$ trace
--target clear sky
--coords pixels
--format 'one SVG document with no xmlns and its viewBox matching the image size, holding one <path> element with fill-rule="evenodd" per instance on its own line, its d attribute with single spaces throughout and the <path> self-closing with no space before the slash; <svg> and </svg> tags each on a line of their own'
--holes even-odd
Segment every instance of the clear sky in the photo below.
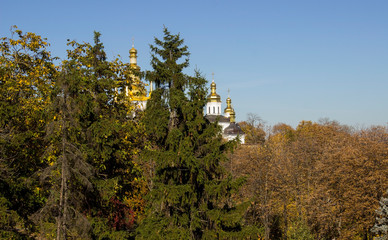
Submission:
<svg viewBox="0 0 388 240">
<path fill-rule="evenodd" d="M 155 36 L 161 39 L 163 24 L 173 33 L 180 33 L 191 53 L 190 60 L 191 65 L 187 72 L 191 74 L 196 67 L 211 81 L 211 73 L 214 72 L 217 91 L 221 96 L 224 108 L 229 88 L 233 106 L 236 111 L 238 121 L 246 120 L 247 113 L 255 113 L 270 125 L 282 122 L 295 127 L 302 120 L 316 121 L 323 117 L 353 126 L 388 125 L 388 1 L 384 0 L 331 0 L 319 1 L 277 0 L 229 1 L 225 0 L 189 1 L 181 0 L 149 1 L 145 0 L 131 1 L 76 1 L 2 0 L 0 8 L 0 36 L 10 36 L 10 26 L 17 25 L 22 31 L 33 32 L 46 37 L 51 44 L 51 52 L 62 59 L 66 57 L 66 39 L 93 42 L 93 30 L 101 32 L 106 52 L 110 58 L 119 54 L 124 61 L 129 61 L 129 50 L 131 46 L 131 39 L 135 37 L 135 46 L 138 50 L 138 64 L 144 70 L 150 70 L 150 54 L 149 45 Z"/>
</svg>

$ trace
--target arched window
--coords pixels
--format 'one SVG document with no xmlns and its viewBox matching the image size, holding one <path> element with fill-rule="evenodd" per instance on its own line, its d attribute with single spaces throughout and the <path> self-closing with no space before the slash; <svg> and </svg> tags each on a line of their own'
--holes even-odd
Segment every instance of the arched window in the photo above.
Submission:
<svg viewBox="0 0 388 240">
<path fill-rule="evenodd" d="M 218 114 L 220 114 L 220 107 L 218 107 Z"/>
<path fill-rule="evenodd" d="M 212 113 L 210 111 L 210 105 L 208 109 L 208 114 Z"/>
<path fill-rule="evenodd" d="M 213 114 L 215 114 L 215 107 L 213 107 Z"/>
</svg>

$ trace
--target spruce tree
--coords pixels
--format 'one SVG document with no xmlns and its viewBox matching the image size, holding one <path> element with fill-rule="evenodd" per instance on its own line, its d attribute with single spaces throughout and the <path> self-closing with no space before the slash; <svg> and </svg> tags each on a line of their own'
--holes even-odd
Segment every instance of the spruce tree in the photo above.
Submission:
<svg viewBox="0 0 388 240">
<path fill-rule="evenodd" d="M 243 205 L 236 205 L 231 197 L 242 183 L 243 179 L 233 180 L 230 174 L 222 167 L 221 163 L 227 161 L 226 152 L 232 149 L 234 142 L 223 142 L 220 128 L 206 120 L 202 114 L 206 99 L 206 81 L 197 71 L 194 76 L 189 76 L 183 73 L 184 69 L 189 66 L 188 49 L 180 35 L 173 35 L 165 27 L 163 40 L 155 39 L 155 45 L 151 45 L 153 71 L 146 74 L 148 79 L 156 83 L 156 88 L 147 104 L 144 120 L 145 127 L 152 147 L 142 153 L 141 159 L 149 168 L 151 178 L 149 182 L 148 208 L 145 217 L 138 228 L 136 238 L 141 239 L 220 239 L 242 237 L 242 232 L 246 230 L 242 222 L 242 214 L 245 210 Z"/>
<path fill-rule="evenodd" d="M 379 210 L 378 208 L 376 212 L 378 216 L 376 218 L 376 222 L 371 231 L 377 235 L 376 240 L 387 240 L 388 238 L 388 198 L 386 198 L 382 197 L 379 203 L 380 205 Z"/>
</svg>

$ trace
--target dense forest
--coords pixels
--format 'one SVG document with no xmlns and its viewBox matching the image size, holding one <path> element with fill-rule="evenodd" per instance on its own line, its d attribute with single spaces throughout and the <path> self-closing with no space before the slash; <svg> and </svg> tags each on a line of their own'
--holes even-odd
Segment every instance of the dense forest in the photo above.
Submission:
<svg viewBox="0 0 388 240">
<path fill-rule="evenodd" d="M 242 145 L 237 140 L 227 141 L 222 138 L 221 129 L 216 123 L 210 123 L 203 115 L 208 89 L 206 80 L 198 70 L 191 75 L 184 73 L 189 64 L 189 51 L 179 34 L 173 35 L 164 27 L 162 39 L 155 38 L 150 46 L 152 70 L 140 72 L 118 57 L 110 61 L 107 57 L 99 33 L 95 31 L 93 44 L 68 40 L 67 58 L 63 60 L 51 55 L 47 40 L 33 33 L 25 33 L 13 26 L 9 37 L 1 37 L 0 45 L 0 238 L 5 239 L 388 239 L 388 130 L 386 126 L 375 126 L 358 130 L 326 119 L 319 122 L 302 121 L 295 129 L 285 123 L 267 127 L 255 114 L 250 114 L 247 121 L 239 123 L 245 133 L 246 144 Z M 144 111 L 139 111 L 137 103 L 127 96 L 125 89 L 137 89 L 130 93 L 143 94 L 146 81 L 153 81 L 156 86 Z"/>
</svg>

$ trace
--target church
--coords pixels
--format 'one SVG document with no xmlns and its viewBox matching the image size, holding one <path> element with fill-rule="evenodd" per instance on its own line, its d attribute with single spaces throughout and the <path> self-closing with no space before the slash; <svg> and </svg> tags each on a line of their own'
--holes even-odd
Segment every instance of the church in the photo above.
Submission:
<svg viewBox="0 0 388 240">
<path fill-rule="evenodd" d="M 129 92 L 128 86 L 126 86 L 125 91 L 126 95 L 131 101 L 135 106 L 135 108 L 141 111 L 145 110 L 147 101 L 150 99 L 152 91 L 153 91 L 153 85 L 152 81 L 150 84 L 150 88 L 147 96 L 146 90 L 141 87 L 144 84 L 142 84 L 139 76 L 135 74 L 132 74 L 130 78 L 134 79 L 132 88 Z M 130 67 L 135 73 L 139 73 L 140 72 L 140 68 L 137 64 L 137 51 L 134 47 L 134 44 L 132 44 L 132 47 L 129 52 L 130 54 Z"/>
<path fill-rule="evenodd" d="M 235 116 L 235 112 L 232 106 L 231 98 L 229 96 L 226 100 L 226 105 L 227 105 L 222 114 L 222 106 L 221 97 L 216 92 L 216 84 L 214 81 L 214 75 L 213 73 L 212 82 L 210 86 L 211 91 L 207 98 L 207 103 L 205 107 L 206 114 L 205 117 L 207 119 L 212 123 L 217 121 L 222 128 L 222 135 L 224 139 L 228 140 L 232 140 L 238 138 L 241 144 L 245 144 L 245 134 L 240 127 L 236 121 Z M 146 91 L 141 91 L 140 82 L 140 77 L 133 75 L 134 85 L 130 92 L 127 85 L 126 90 L 126 96 L 130 98 L 132 103 L 134 103 L 139 110 L 141 111 L 145 110 L 147 101 L 150 99 L 153 88 L 153 84 L 151 81 L 150 86 L 149 92 L 147 95 Z M 129 52 L 130 54 L 130 67 L 136 71 L 140 72 L 140 68 L 137 64 L 137 51 L 134 47 L 133 45 Z"/>
<path fill-rule="evenodd" d="M 244 133 L 238 124 L 235 119 L 235 112 L 233 108 L 232 109 L 231 99 L 229 96 L 226 100 L 227 105 L 223 112 L 223 116 L 221 113 L 222 109 L 222 104 L 221 97 L 216 92 L 216 85 L 214 81 L 214 73 L 213 78 L 210 87 L 211 87 L 211 91 L 207 98 L 207 103 L 205 108 L 206 112 L 205 117 L 211 122 L 219 121 L 217 122 L 222 128 L 222 134 L 224 138 L 228 140 L 232 140 L 238 137 L 240 141 L 243 145 L 245 142 L 245 135 Z"/>
</svg>

